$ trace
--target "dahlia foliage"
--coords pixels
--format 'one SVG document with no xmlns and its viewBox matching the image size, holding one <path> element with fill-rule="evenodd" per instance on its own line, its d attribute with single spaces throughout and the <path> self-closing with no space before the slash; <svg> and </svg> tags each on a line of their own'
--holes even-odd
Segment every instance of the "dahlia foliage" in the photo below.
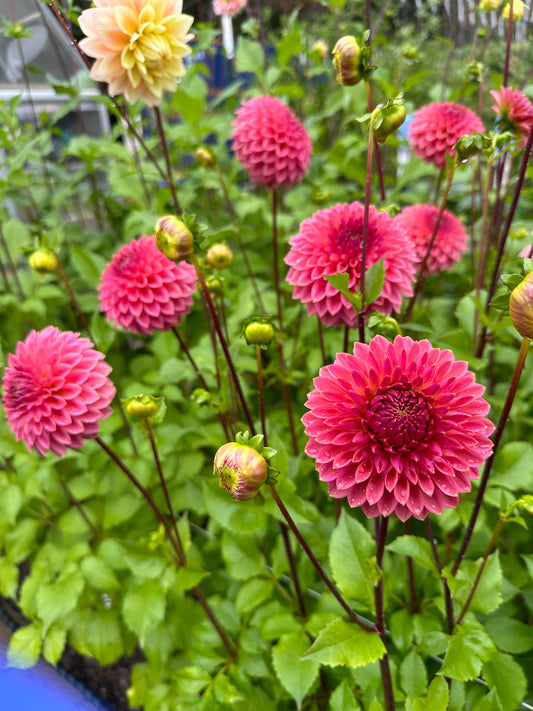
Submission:
<svg viewBox="0 0 533 711">
<path fill-rule="evenodd" d="M 427 339 L 417 342 L 408 337 L 397 337 L 392 343 L 377 335 L 368 345 L 355 342 L 353 354 L 338 354 L 334 364 L 322 368 L 306 403 L 310 411 L 302 417 L 309 440 L 305 451 L 315 459 L 320 479 L 328 483 L 329 493 L 336 498 L 346 497 L 351 507 L 361 506 L 367 516 L 396 514 L 402 521 L 412 517 L 423 519 L 430 513 L 441 513 L 446 508 L 457 506 L 459 494 L 471 490 L 471 480 L 478 478 L 478 468 L 491 453 L 493 424 L 486 418 L 490 406 L 483 398 L 484 387 L 475 382 L 475 377 L 465 362 L 455 360 L 451 351 L 433 348 Z"/>
<path fill-rule="evenodd" d="M 353 306 L 344 295 L 330 284 L 324 275 L 347 273 L 349 277 L 349 289 L 355 293 L 361 277 L 362 237 L 363 229 L 363 205 L 357 202 L 322 210 L 302 222 L 298 234 L 288 240 L 291 248 L 285 259 L 290 268 L 287 274 L 287 282 L 294 287 L 293 297 L 305 304 L 309 315 L 317 314 L 326 326 L 341 325 L 355 327 L 359 320 Z M 370 206 L 366 254 L 366 269 L 384 257 L 385 279 L 381 294 L 375 302 L 367 305 L 382 313 L 400 312 L 403 296 L 411 296 L 415 269 L 416 256 L 411 242 L 390 216 Z"/>
<path fill-rule="evenodd" d="M 216 711 L 513 711 L 533 707 L 533 442 L 533 248 L 531 10 L 509 28 L 502 17 L 508 0 L 463 0 L 461 18 L 445 15 L 440 3 L 223 0 L 87 0 L 76 25 L 79 3 L 48 1 L 61 42 L 87 64 L 71 87 L 53 80 L 66 102 L 35 98 L 38 121 L 27 122 L 27 95 L 0 103 L 3 207 L 0 232 L 0 614 L 19 606 L 8 652 L 9 665 L 69 662 L 64 646 L 91 657 L 91 671 L 106 665 L 106 702 L 114 709 Z M 15 15 L 3 28 L 13 47 L 27 33 Z M 97 111 L 111 120 L 101 136 L 92 120 Z M 24 51 L 42 40 L 45 22 L 33 40 L 22 39 Z M 41 80 L 53 75 L 43 61 Z"/>
<path fill-rule="evenodd" d="M 460 104 L 450 102 L 428 104 L 416 111 L 408 130 L 409 142 L 417 155 L 427 162 L 433 164 L 440 169 L 446 166 L 446 154 L 454 155 L 453 147 L 459 139 L 474 132 L 483 133 L 485 129 L 483 123 L 473 111 Z"/>
<path fill-rule="evenodd" d="M 310 161 L 312 146 L 309 136 L 305 128 L 289 108 L 278 99 L 270 96 L 259 96 L 245 101 L 237 111 L 237 116 L 233 123 L 234 129 L 232 134 L 233 148 L 237 158 L 249 172 L 251 180 L 272 189 L 302 180 Z"/>
<path fill-rule="evenodd" d="M 175 91 L 178 79 L 185 74 L 183 59 L 192 52 L 188 44 L 194 36 L 188 33 L 194 18 L 182 13 L 182 0 L 94 0 L 95 7 L 83 11 L 79 18 L 79 24 L 86 37 L 80 41 L 80 46 L 86 54 L 97 59 L 91 69 L 91 77 L 96 81 L 109 84 L 109 95 L 123 94 L 128 102 L 133 103 L 141 98 L 150 106 L 158 106 L 161 102 L 165 91 Z"/>
<path fill-rule="evenodd" d="M 146 335 L 151 334 L 156 330 L 165 331 L 179 325 L 182 318 L 189 313 L 193 300 L 197 279 L 194 267 L 183 261 L 176 264 L 163 255 L 156 247 L 154 237 L 144 235 L 122 247 L 114 256 L 103 272 L 99 286 L 100 310 L 105 313 L 107 320 L 113 320 L 116 325 L 135 333 Z"/>
<path fill-rule="evenodd" d="M 50 325 L 41 331 L 32 331 L 24 342 L 19 342 L 14 354 L 10 354 L 3 380 L 4 395 L 3 400 L 7 418 L 17 440 L 22 440 L 30 450 L 35 447 L 41 455 L 50 450 L 57 455 L 64 455 L 69 448 L 78 449 L 82 447 L 85 439 L 97 437 L 100 428 L 99 421 L 111 415 L 110 403 L 115 394 L 115 389 L 108 376 L 112 368 L 104 362 L 104 355 L 95 349 L 91 342 L 77 333 L 62 331 Z"/>
</svg>

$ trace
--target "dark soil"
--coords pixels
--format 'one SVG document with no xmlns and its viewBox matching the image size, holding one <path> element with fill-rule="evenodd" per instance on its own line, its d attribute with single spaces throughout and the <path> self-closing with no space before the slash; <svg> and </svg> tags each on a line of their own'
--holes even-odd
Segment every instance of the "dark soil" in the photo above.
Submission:
<svg viewBox="0 0 533 711">
<path fill-rule="evenodd" d="M 72 682 L 78 689 L 87 689 L 94 698 L 102 702 L 102 707 L 114 711 L 133 711 L 128 702 L 126 692 L 130 684 L 130 672 L 135 663 L 143 660 L 141 652 L 133 658 L 123 658 L 114 664 L 103 667 L 94 659 L 79 654 L 68 644 L 58 664 L 59 669 L 67 673 L 62 675 Z M 8 626 L 13 630 L 30 623 L 11 600 L 0 596 L 0 613 Z"/>
</svg>

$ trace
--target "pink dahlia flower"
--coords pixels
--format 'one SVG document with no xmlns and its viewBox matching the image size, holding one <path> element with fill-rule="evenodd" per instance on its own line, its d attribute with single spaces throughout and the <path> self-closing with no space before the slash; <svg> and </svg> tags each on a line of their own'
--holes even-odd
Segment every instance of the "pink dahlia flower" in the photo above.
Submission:
<svg viewBox="0 0 533 711">
<path fill-rule="evenodd" d="M 110 404 L 116 391 L 108 376 L 112 368 L 104 362 L 104 355 L 96 350 L 89 340 L 69 331 L 63 332 L 52 325 L 39 332 L 32 330 L 24 342 L 18 342 L 15 354 L 10 354 L 3 379 L 4 396 L 3 401 L 8 421 L 17 440 L 23 440 L 30 451 L 34 446 L 42 455 L 49 450 L 60 456 L 66 453 L 68 448 L 77 449 L 83 447 L 83 440 L 96 437 L 99 431 L 99 421 L 111 414 Z"/>
<path fill-rule="evenodd" d="M 427 271 L 432 272 L 438 272 L 452 267 L 454 262 L 458 261 L 466 249 L 468 236 L 463 226 L 457 217 L 445 209 L 442 216 L 427 264 Z M 430 242 L 440 208 L 435 206 L 422 204 L 404 208 L 395 219 L 396 224 L 403 230 L 412 242 L 416 253 L 418 264 L 422 262 Z"/>
<path fill-rule="evenodd" d="M 95 7 L 83 11 L 79 18 L 79 26 L 86 36 L 79 45 L 88 56 L 96 58 L 90 73 L 93 80 L 109 84 L 109 95 L 123 94 L 130 104 L 141 98 L 150 106 L 156 106 L 161 103 L 164 91 L 175 92 L 177 80 L 185 74 L 183 58 L 192 52 L 187 44 L 194 36 L 188 33 L 194 18 L 181 13 L 183 0 L 94 0 Z"/>
<path fill-rule="evenodd" d="M 112 320 L 126 330 L 145 335 L 151 334 L 155 330 L 165 331 L 179 324 L 182 317 L 189 313 L 193 300 L 192 295 L 196 288 L 197 279 L 194 267 L 186 262 L 182 261 L 176 264 L 163 255 L 158 249 L 153 236 L 142 235 L 138 240 L 133 240 L 118 251 L 103 272 L 98 290 L 100 291 L 100 310 L 106 314 L 107 320 Z"/>
<path fill-rule="evenodd" d="M 533 122 L 533 107 L 527 97 L 518 90 L 502 86 L 499 91 L 490 91 L 491 95 L 495 103 L 491 108 L 499 115 L 499 128 L 500 132 L 510 131 L 515 134 L 520 145 L 524 147 Z"/>
<path fill-rule="evenodd" d="M 307 131 L 289 108 L 276 98 L 268 96 L 258 96 L 243 102 L 233 123 L 234 129 L 232 136 L 234 150 L 238 159 L 249 172 L 251 180 L 273 189 L 283 185 L 288 185 L 301 180 L 310 161 L 312 146 Z"/>
<path fill-rule="evenodd" d="M 446 508 L 457 506 L 459 494 L 471 490 L 471 480 L 478 477 L 478 469 L 491 452 L 492 444 L 489 438 L 494 428 L 486 416 L 490 407 L 483 397 L 484 387 L 476 382 L 466 363 L 455 360 L 451 351 L 433 348 L 428 340 L 416 342 L 410 338 L 398 336 L 392 344 L 380 335 L 368 344 L 355 343 L 353 354 L 340 353 L 333 364 L 322 368 L 306 403 L 309 410 L 302 418 L 309 439 L 305 452 L 315 460 L 320 479 L 328 483 L 330 495 L 336 498 L 346 497 L 351 507 L 361 506 L 367 516 L 396 514 L 402 521 L 412 516 L 421 520 L 431 513 L 441 513 Z"/>
<path fill-rule="evenodd" d="M 319 211 L 301 223 L 300 232 L 289 240 L 291 248 L 284 261 L 290 266 L 287 276 L 288 283 L 294 286 L 293 297 L 305 303 L 309 315 L 316 314 L 326 326 L 345 325 L 356 328 L 358 319 L 353 306 L 344 295 L 332 286 L 324 276 L 342 272 L 349 274 L 349 290 L 356 292 L 361 274 L 361 241 L 364 208 L 362 204 L 355 202 L 350 204 L 339 204 L 331 208 Z M 402 295 L 411 296 L 415 269 L 416 257 L 412 243 L 386 212 L 379 212 L 374 206 L 370 206 L 367 243 L 366 262 L 367 269 L 384 256 L 385 282 L 380 296 L 371 307 L 383 313 L 401 310 Z"/>
<path fill-rule="evenodd" d="M 482 122 L 476 114 L 464 106 L 454 103 L 434 103 L 423 107 L 415 112 L 408 131 L 408 138 L 417 155 L 429 163 L 433 163 L 438 169 L 446 166 L 446 153 L 454 155 L 453 147 L 459 139 L 474 132 L 483 133 L 485 130 Z"/>
<path fill-rule="evenodd" d="M 247 0 L 213 0 L 213 10 L 216 15 L 227 15 L 232 17 L 240 12 L 247 4 Z"/>
</svg>

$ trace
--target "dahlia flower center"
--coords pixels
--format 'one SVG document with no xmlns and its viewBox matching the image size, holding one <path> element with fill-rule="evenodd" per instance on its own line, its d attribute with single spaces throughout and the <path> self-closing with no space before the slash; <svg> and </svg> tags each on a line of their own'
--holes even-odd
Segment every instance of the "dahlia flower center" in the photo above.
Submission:
<svg viewBox="0 0 533 711">
<path fill-rule="evenodd" d="M 427 436 L 432 420 L 431 411 L 423 395 L 418 392 L 399 387 L 391 387 L 375 395 L 367 408 L 366 417 L 367 426 L 370 432 L 388 451 L 409 450 L 414 448 Z"/>
<path fill-rule="evenodd" d="M 140 14 L 137 30 L 131 34 L 129 42 L 123 49 L 121 59 L 122 66 L 127 70 L 135 70 L 144 76 L 145 81 L 150 72 L 163 69 L 164 65 L 172 59 L 174 47 L 176 43 L 165 24 L 158 24 L 154 23 L 155 13 L 152 7 L 148 4 Z"/>
</svg>

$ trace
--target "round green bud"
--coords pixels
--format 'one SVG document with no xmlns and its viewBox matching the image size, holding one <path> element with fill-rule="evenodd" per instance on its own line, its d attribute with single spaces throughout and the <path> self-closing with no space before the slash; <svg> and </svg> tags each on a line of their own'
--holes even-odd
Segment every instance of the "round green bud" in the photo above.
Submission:
<svg viewBox="0 0 533 711">
<path fill-rule="evenodd" d="M 158 410 L 158 404 L 150 395 L 139 395 L 130 399 L 126 406 L 126 413 L 134 420 L 143 420 L 154 416 Z"/>
<path fill-rule="evenodd" d="M 269 346 L 274 336 L 275 332 L 273 325 L 268 322 L 264 322 L 260 320 L 254 320 L 247 324 L 244 330 L 244 335 L 248 345 Z"/>
<path fill-rule="evenodd" d="M 193 254 L 194 240 L 192 233 L 186 226 L 183 221 L 176 217 L 171 215 L 167 215 L 159 219 L 156 224 L 155 231 L 155 241 L 158 248 L 165 256 L 173 261 L 179 261 Z"/>
<path fill-rule="evenodd" d="M 393 104 L 384 106 L 380 111 L 382 118 L 381 122 L 373 130 L 374 136 L 379 143 L 383 143 L 391 134 L 395 133 L 405 120 L 406 116 L 406 111 L 403 104 Z"/>
<path fill-rule="evenodd" d="M 216 243 L 211 246 L 207 253 L 206 258 L 208 265 L 212 268 L 220 270 L 224 269 L 230 266 L 233 260 L 233 253 L 227 245 L 223 243 Z"/>
<path fill-rule="evenodd" d="M 41 274 L 53 272 L 58 267 L 58 260 L 55 254 L 51 250 L 45 249 L 41 249 L 33 252 L 29 258 L 29 264 L 31 268 Z"/>
<path fill-rule="evenodd" d="M 264 457 L 252 448 L 235 442 L 231 442 L 224 445 L 218 449 L 214 459 L 214 475 L 219 476 L 219 485 L 232 495 L 236 501 L 245 501 L 256 495 L 267 478 L 267 463 Z"/>
<path fill-rule="evenodd" d="M 213 155 L 209 149 L 204 146 L 197 148 L 195 155 L 197 162 L 201 165 L 205 167 L 213 167 L 215 164 L 215 159 Z"/>
</svg>

